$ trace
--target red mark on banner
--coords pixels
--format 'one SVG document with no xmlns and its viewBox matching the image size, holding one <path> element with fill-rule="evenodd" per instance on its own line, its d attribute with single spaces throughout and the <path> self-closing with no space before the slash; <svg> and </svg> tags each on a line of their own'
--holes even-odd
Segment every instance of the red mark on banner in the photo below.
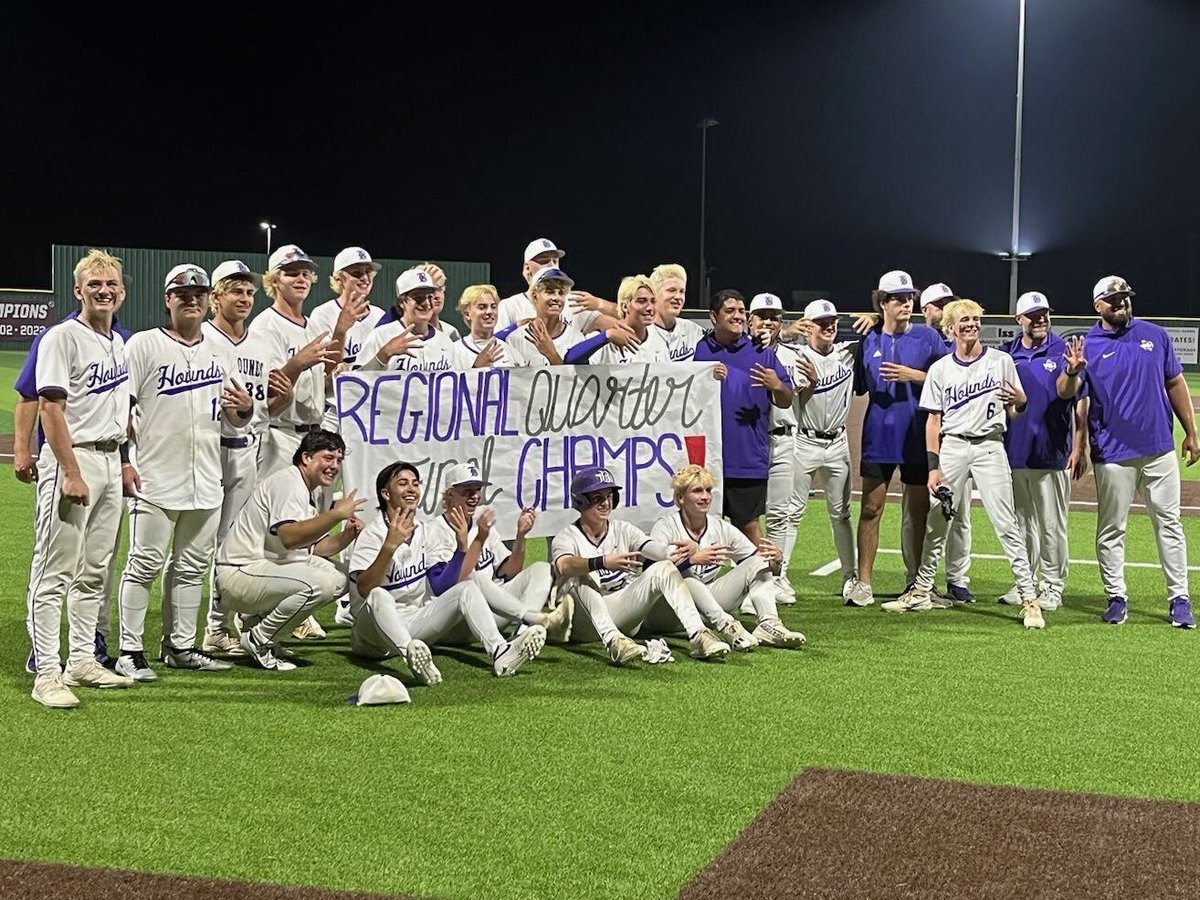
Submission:
<svg viewBox="0 0 1200 900">
<path fill-rule="evenodd" d="M 689 436 L 684 436 L 684 440 L 688 458 L 689 464 L 704 466 L 706 457 L 706 435 L 691 435 Z"/>
</svg>

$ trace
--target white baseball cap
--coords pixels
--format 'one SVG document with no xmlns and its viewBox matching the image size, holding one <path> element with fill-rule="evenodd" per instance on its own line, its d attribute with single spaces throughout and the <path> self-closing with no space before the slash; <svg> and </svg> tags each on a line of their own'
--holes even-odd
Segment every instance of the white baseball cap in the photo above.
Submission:
<svg viewBox="0 0 1200 900">
<path fill-rule="evenodd" d="M 929 286 L 922 291 L 920 297 L 920 308 L 923 309 L 928 305 L 946 300 L 953 299 L 955 295 L 952 289 L 946 283 L 936 283 Z"/>
<path fill-rule="evenodd" d="M 891 294 L 909 293 L 913 294 L 917 293 L 911 277 L 907 272 L 900 270 L 894 270 L 886 273 L 879 279 L 878 290 Z"/>
<path fill-rule="evenodd" d="M 168 293 L 171 289 L 191 286 L 210 287 L 209 277 L 205 270 L 195 264 L 181 264 L 170 270 L 165 279 L 164 288 Z"/>
<path fill-rule="evenodd" d="M 531 286 L 548 279 L 556 279 L 566 281 L 569 286 L 574 286 L 574 281 L 562 270 L 554 266 L 547 266 L 539 270 L 532 279 Z"/>
<path fill-rule="evenodd" d="M 365 263 L 370 264 L 374 271 L 378 272 L 381 268 L 380 264 L 375 262 L 367 251 L 360 247 L 347 247 L 340 251 L 336 256 L 334 261 L 333 270 L 337 272 L 356 264 Z"/>
<path fill-rule="evenodd" d="M 276 249 L 270 256 L 268 263 L 268 271 L 280 270 L 283 266 L 300 262 L 306 263 L 315 270 L 317 266 L 310 256 L 295 244 L 285 244 Z"/>
<path fill-rule="evenodd" d="M 769 293 L 758 293 L 752 298 L 749 310 L 750 314 L 763 311 L 783 313 L 783 307 L 781 299 L 776 295 Z"/>
<path fill-rule="evenodd" d="M 436 285 L 433 279 L 429 274 L 418 267 L 414 267 L 404 271 L 396 280 L 396 295 L 400 296 L 419 289 L 436 290 Z"/>
<path fill-rule="evenodd" d="M 544 238 L 539 238 L 530 242 L 525 249 L 524 256 L 524 261 L 529 262 L 539 255 L 550 252 L 557 253 L 560 258 L 566 255 L 565 251 L 558 248 L 551 240 Z"/>
<path fill-rule="evenodd" d="M 1116 275 L 1109 275 L 1099 280 L 1093 288 L 1093 299 L 1106 299 L 1110 296 L 1120 293 L 1126 293 L 1132 297 L 1135 293 L 1125 279 Z"/>
<path fill-rule="evenodd" d="M 393 676 L 384 674 L 375 674 L 368 677 L 362 684 L 359 689 L 356 700 L 358 706 L 396 704 L 410 702 L 410 696 L 404 684 Z"/>
<path fill-rule="evenodd" d="M 212 272 L 211 280 L 214 285 L 223 279 L 234 276 L 240 276 L 250 280 L 257 286 L 261 286 L 262 276 L 250 270 L 248 266 L 241 260 L 228 260 L 219 264 Z"/>
<path fill-rule="evenodd" d="M 820 299 L 811 302 L 806 306 L 803 314 L 803 318 L 813 321 L 820 319 L 835 317 L 839 314 L 834 304 L 828 300 L 824 299 Z"/>
<path fill-rule="evenodd" d="M 472 484 L 483 486 L 491 485 L 491 482 L 484 479 L 478 466 L 472 463 L 459 463 L 447 470 L 445 481 L 447 487 L 457 487 Z"/>
<path fill-rule="evenodd" d="M 1016 306 L 1016 315 L 1020 316 L 1027 315 L 1032 312 L 1040 310 L 1050 311 L 1051 307 L 1048 299 L 1043 293 L 1034 291 L 1024 293 L 1018 298 Z"/>
</svg>

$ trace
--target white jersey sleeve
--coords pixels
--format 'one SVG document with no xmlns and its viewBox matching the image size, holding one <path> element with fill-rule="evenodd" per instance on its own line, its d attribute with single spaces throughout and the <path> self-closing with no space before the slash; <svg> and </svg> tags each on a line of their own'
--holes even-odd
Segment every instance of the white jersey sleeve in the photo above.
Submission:
<svg viewBox="0 0 1200 900">
<path fill-rule="evenodd" d="M 248 501 L 238 514 L 233 525 L 218 550 L 218 561 L 223 564 L 242 565 L 264 560 L 282 563 L 306 560 L 311 553 L 311 547 L 285 548 L 277 535 L 279 526 L 288 522 L 303 521 L 317 514 L 315 503 L 297 467 L 289 466 L 276 472 L 259 482 Z"/>
<path fill-rule="evenodd" d="M 51 327 L 43 336 L 39 349 L 35 372 L 36 388 L 39 395 L 60 393 L 66 395 L 64 417 L 72 442 L 77 444 L 124 439 L 129 418 L 129 401 L 128 371 L 124 340 L 114 331 L 107 337 L 96 332 L 77 318 L 69 318 Z"/>
<path fill-rule="evenodd" d="M 952 353 L 936 361 L 928 371 L 920 402 L 921 408 L 942 414 L 941 434 L 975 439 L 1003 434 L 1007 426 L 1005 405 L 996 393 L 1007 383 L 1018 383 L 1018 378 L 1014 363 L 1009 355 L 993 348 L 985 348 L 980 356 L 969 363 L 963 363 Z"/>
</svg>

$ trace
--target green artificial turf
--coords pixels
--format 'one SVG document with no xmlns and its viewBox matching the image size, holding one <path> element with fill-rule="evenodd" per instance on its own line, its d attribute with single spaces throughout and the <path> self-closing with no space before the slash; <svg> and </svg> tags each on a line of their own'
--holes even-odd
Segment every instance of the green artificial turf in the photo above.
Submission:
<svg viewBox="0 0 1200 900">
<path fill-rule="evenodd" d="M 803 768 L 814 765 L 1106 793 L 1200 801 L 1200 784 L 1190 763 L 1200 706 L 1190 682 L 1200 636 L 1168 627 L 1161 571 L 1130 568 L 1131 617 L 1120 629 L 1100 624 L 1102 597 L 1096 566 L 1073 565 L 1065 609 L 1049 614 L 1045 632 L 1026 632 L 1011 609 L 993 602 L 1011 581 L 1002 563 L 978 559 L 972 569 L 975 606 L 906 616 L 840 606 L 837 578 L 807 574 L 835 558 L 823 504 L 810 506 L 791 571 L 801 599 L 783 618 L 810 636 L 804 651 L 762 651 L 710 665 L 691 661 L 679 641 L 674 665 L 621 671 L 608 666 L 599 647 L 550 648 L 512 679 L 493 678 L 480 650 L 435 651 L 445 683 L 413 690 L 411 705 L 356 709 L 346 699 L 376 667 L 350 658 L 345 628 L 300 651 L 311 664 L 291 673 L 269 673 L 241 664 L 230 673 L 161 672 L 160 682 L 117 692 L 81 691 L 85 703 L 75 711 L 44 710 L 29 698 L 23 609 L 30 541 L 31 488 L 0 478 L 0 502 L 17 523 L 1 561 L 0 656 L 1 785 L 9 813 L 0 820 L 0 856 L 460 898 L 670 897 Z M 1156 561 L 1148 520 L 1134 516 L 1129 529 L 1128 560 Z M 1072 558 L 1093 558 L 1093 515 L 1071 515 Z M 876 590 L 901 588 L 900 557 L 883 553 L 876 568 Z M 974 512 L 976 553 L 1000 552 L 982 509 Z M 898 518 L 894 505 L 885 514 L 884 545 L 893 547 Z M 1200 529 L 1193 517 L 1184 522 L 1192 547 L 1200 547 Z M 153 611 L 145 632 L 152 647 L 159 623 Z M 384 667 L 411 681 L 399 662 Z"/>
</svg>

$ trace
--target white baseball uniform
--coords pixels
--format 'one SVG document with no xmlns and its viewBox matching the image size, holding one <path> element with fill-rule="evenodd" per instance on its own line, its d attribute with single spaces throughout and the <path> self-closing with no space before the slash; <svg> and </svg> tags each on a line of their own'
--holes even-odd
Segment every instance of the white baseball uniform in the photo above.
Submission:
<svg viewBox="0 0 1200 900">
<path fill-rule="evenodd" d="M 142 484 L 137 495 L 129 499 L 130 547 L 119 589 L 121 652 L 142 652 L 144 627 L 151 587 L 166 563 L 169 569 L 163 585 L 163 642 L 170 649 L 193 649 L 203 581 L 212 561 L 223 496 L 221 448 L 224 414 L 220 404 L 222 391 L 233 374 L 227 370 L 226 355 L 203 331 L 196 343 L 185 345 L 161 327 L 134 334 L 127 347 L 130 394 L 138 410 L 132 457 Z"/>
<path fill-rule="evenodd" d="M 497 320 L 495 328 L 497 332 L 502 331 L 527 319 L 533 319 L 537 317 L 536 307 L 527 292 L 522 292 L 500 300 L 498 307 Z M 569 299 L 565 305 L 561 316 L 563 320 L 576 326 L 582 333 L 600 316 L 598 312 L 582 309 L 572 310 Z"/>
<path fill-rule="evenodd" d="M 454 343 L 451 355 L 452 368 L 463 371 L 473 368 L 477 357 L 491 341 L 495 342 L 500 355 L 491 366 L 507 368 L 514 365 L 513 357 L 507 343 L 503 340 L 494 338 L 490 341 L 478 342 L 469 333 Z"/>
<path fill-rule="evenodd" d="M 587 362 L 592 365 L 618 365 L 636 363 L 671 362 L 669 349 L 658 330 L 651 326 L 647 331 L 646 338 L 638 345 L 627 348 L 620 347 L 611 343 L 605 343 L 591 355 Z"/>
<path fill-rule="evenodd" d="M 943 479 L 952 491 L 955 505 L 970 501 L 965 493 L 968 476 L 977 484 L 983 504 L 1012 567 L 1022 602 L 1033 598 L 1036 594 L 1025 545 L 1015 514 L 1011 472 L 1002 437 L 1007 426 L 1005 404 L 996 394 L 1006 384 L 1019 385 L 1019 379 L 1011 356 L 1000 351 L 985 347 L 980 356 L 967 364 L 952 353 L 934 362 L 927 374 L 920 401 L 921 409 L 942 413 L 940 463 Z M 915 583 L 917 587 L 931 592 L 948 525 L 938 509 L 932 509 L 928 518 L 923 556 Z"/>
<path fill-rule="evenodd" d="M 378 360 L 377 354 L 390 340 L 405 331 L 407 327 L 403 322 L 394 320 L 377 326 L 365 340 L 354 367 L 367 371 L 427 371 L 448 370 L 454 368 L 454 344 L 444 332 L 439 332 L 431 327 L 422 339 L 422 346 L 411 349 L 409 353 L 393 356 L 384 364 Z"/>
<path fill-rule="evenodd" d="M 78 318 L 69 318 L 51 327 L 42 337 L 36 367 L 36 386 L 39 396 L 65 394 L 64 417 L 81 475 L 90 493 L 87 505 L 73 504 L 62 495 L 63 475 L 48 440 L 42 444 L 37 465 L 37 517 L 34 540 L 42 552 L 33 555 L 38 567 L 31 567 L 27 626 L 34 649 L 38 675 L 59 674 L 61 610 L 65 599 L 69 629 L 69 663 L 78 665 L 93 658 L 95 632 L 107 570 L 112 556 L 121 513 L 121 464 L 116 447 L 124 440 L 129 408 L 128 372 L 124 343 L 119 334 L 101 335 Z"/>
<path fill-rule="evenodd" d="M 348 330 L 344 340 L 342 361 L 349 366 L 354 366 L 363 344 L 385 313 L 382 308 L 369 303 L 366 316 L 358 321 Z M 319 331 L 325 331 L 332 337 L 342 308 L 341 298 L 334 298 L 316 307 L 309 316 L 309 322 Z M 321 426 L 326 430 L 335 432 L 340 431 L 332 394 L 332 385 L 328 386 L 325 411 Z"/>
<path fill-rule="evenodd" d="M 521 326 L 507 336 L 506 341 L 513 360 L 513 365 L 517 367 L 538 366 L 549 366 L 550 362 L 527 337 L 529 325 Z M 564 322 L 558 335 L 551 339 L 560 356 L 565 358 L 567 352 L 570 348 L 584 339 L 583 333 L 571 323 Z"/>
<path fill-rule="evenodd" d="M 681 317 L 677 317 L 672 328 L 668 329 L 656 323 L 651 326 L 653 330 L 657 331 L 667 345 L 670 361 L 681 362 L 689 361 L 693 358 L 696 347 L 707 331 L 698 321 Z"/>
<path fill-rule="evenodd" d="M 793 510 L 794 477 L 796 452 L 794 435 L 797 425 L 795 402 L 787 407 L 779 407 L 772 404 L 768 434 L 769 460 L 765 518 L 768 538 L 784 551 L 783 574 L 786 578 L 787 567 L 796 538 L 796 523 L 798 519 Z M 799 353 L 794 349 L 784 345 L 776 345 L 774 349 L 778 360 L 788 373 L 794 386 L 802 383 L 798 366 Z"/>
<path fill-rule="evenodd" d="M 598 568 L 585 578 L 568 578 L 559 590 L 571 592 L 588 615 L 581 620 L 577 617 L 571 638 L 571 642 L 586 642 L 600 639 L 607 645 L 620 634 L 635 635 L 660 598 L 665 600 L 689 636 L 705 628 L 702 620 L 677 568 L 667 559 L 668 549 L 631 523 L 615 519 L 609 521 L 605 536 L 597 543 L 588 537 L 577 522 L 560 531 L 553 539 L 551 554 L 556 569 L 559 560 L 566 556 L 577 556 L 588 559 L 613 553 L 637 552 L 656 560 L 639 574 Z"/>
</svg>

